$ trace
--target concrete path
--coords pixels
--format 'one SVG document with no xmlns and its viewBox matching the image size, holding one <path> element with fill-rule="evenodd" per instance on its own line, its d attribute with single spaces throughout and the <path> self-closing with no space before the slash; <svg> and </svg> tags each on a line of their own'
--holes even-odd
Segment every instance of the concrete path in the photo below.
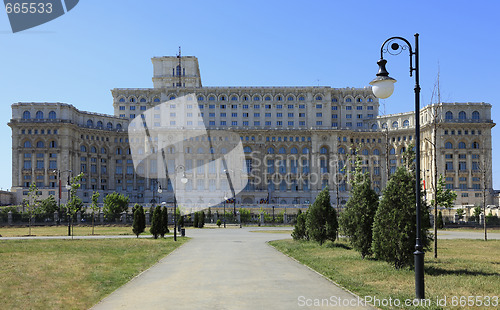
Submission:
<svg viewBox="0 0 500 310">
<path fill-rule="evenodd" d="M 92 308 L 96 310 L 113 309 L 227 309 L 317 309 L 322 307 L 307 306 L 323 299 L 324 308 L 332 308 L 335 301 L 346 302 L 352 304 L 345 309 L 374 309 L 369 307 L 358 307 L 359 302 L 357 297 L 343 290 L 315 272 L 279 252 L 267 244 L 266 241 L 291 237 L 287 234 L 250 232 L 258 228 L 244 228 L 242 229 L 219 229 L 187 230 L 185 234 L 193 239 L 163 259 L 157 264 L 114 292 Z M 264 231 L 270 228 L 259 228 Z"/>
<path fill-rule="evenodd" d="M 480 239 L 484 240 L 484 231 L 468 231 L 452 230 L 448 230 L 442 231 L 438 230 L 438 239 Z M 495 232 L 493 232 L 487 231 L 487 239 L 490 240 L 496 240 L 500 239 L 500 234 L 497 229 Z"/>
</svg>

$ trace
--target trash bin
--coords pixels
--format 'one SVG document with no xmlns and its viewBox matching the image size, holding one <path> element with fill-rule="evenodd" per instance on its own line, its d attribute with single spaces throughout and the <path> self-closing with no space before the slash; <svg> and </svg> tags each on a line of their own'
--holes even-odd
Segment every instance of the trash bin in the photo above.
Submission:
<svg viewBox="0 0 500 310">
<path fill-rule="evenodd" d="M 182 228 L 181 231 L 181 236 L 184 237 L 185 235 L 185 228 Z"/>
</svg>

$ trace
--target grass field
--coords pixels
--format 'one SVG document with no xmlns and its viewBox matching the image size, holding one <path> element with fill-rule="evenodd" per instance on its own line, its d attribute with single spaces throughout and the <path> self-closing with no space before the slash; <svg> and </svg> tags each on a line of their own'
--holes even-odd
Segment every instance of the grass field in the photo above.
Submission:
<svg viewBox="0 0 500 310">
<path fill-rule="evenodd" d="M 31 228 L 31 235 L 40 236 L 68 236 L 68 230 L 67 226 L 63 226 L 35 226 Z M 94 235 L 133 235 L 132 228 L 131 226 L 114 226 L 111 225 L 107 226 L 96 226 L 94 229 Z M 0 227 L 0 235 L 4 237 L 16 237 L 28 235 L 29 230 L 27 226 L 25 227 Z M 74 226 L 73 233 L 76 236 L 86 236 L 92 234 L 92 226 Z M 144 234 L 149 234 L 149 227 L 146 227 Z M 171 231 L 173 233 L 172 228 Z"/>
<path fill-rule="evenodd" d="M 447 309 L 500 309 L 500 240 L 483 241 L 479 240 L 458 240 L 439 240 L 439 259 L 434 259 L 431 253 L 426 254 L 425 269 L 425 280 L 426 298 L 431 300 L 432 306 L 424 309 L 442 309 L 436 305 L 436 297 L 447 298 Z M 410 269 L 396 270 L 387 263 L 370 259 L 361 259 L 359 253 L 351 249 L 345 239 L 335 243 L 328 243 L 320 247 L 317 243 L 311 242 L 288 240 L 270 241 L 272 246 L 322 274 L 344 287 L 361 296 L 375 296 L 380 299 L 387 298 L 397 299 L 401 301 L 414 298 L 414 271 Z M 475 296 L 497 296 L 497 307 L 455 307 L 451 306 L 454 295 L 459 302 L 461 297 Z M 400 309 L 406 307 L 379 307 L 385 309 Z"/>
<path fill-rule="evenodd" d="M 68 240 L 18 240 L 0 241 L 0 261 L 3 265 L 0 269 L 0 309 L 88 309 L 100 300 L 188 240 L 180 237 L 176 243 L 170 238 L 156 240 L 152 239 L 134 239 Z"/>
</svg>

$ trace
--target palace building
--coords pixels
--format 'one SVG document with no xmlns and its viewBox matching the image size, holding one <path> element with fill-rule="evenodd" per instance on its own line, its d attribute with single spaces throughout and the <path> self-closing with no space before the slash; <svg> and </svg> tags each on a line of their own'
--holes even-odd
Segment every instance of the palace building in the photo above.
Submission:
<svg viewBox="0 0 500 310">
<path fill-rule="evenodd" d="M 88 204 L 93 191 L 99 191 L 102 197 L 113 191 L 130 196 L 130 202 L 148 205 L 173 199 L 172 184 L 143 171 L 153 171 L 150 163 L 154 160 L 167 162 L 174 152 L 180 155 L 168 170 L 176 170 L 176 164 L 181 164 L 187 183 L 175 182 L 175 189 L 185 194 L 184 206 L 212 199 L 213 204 L 220 203 L 219 197 L 211 197 L 204 192 L 231 192 L 227 170 L 220 161 L 210 160 L 210 154 L 227 151 L 220 143 L 223 139 L 243 144 L 245 167 L 234 180 L 242 188 L 236 196 L 237 207 L 265 203 L 289 206 L 305 206 L 312 202 L 321 189 L 328 185 L 333 205 L 342 206 L 349 197 L 348 175 L 352 168 L 353 152 L 362 156 L 363 171 L 368 172 L 375 190 L 380 194 L 389 177 L 403 161 L 403 153 L 414 141 L 414 112 L 380 115 L 378 99 L 372 94 L 371 88 L 295 87 L 203 87 L 197 58 L 192 56 L 174 57 L 152 57 L 154 71 L 152 88 L 116 88 L 111 90 L 114 115 L 83 111 L 67 103 L 16 103 L 12 105 L 12 118 L 8 124 L 12 130 L 12 191 L 18 204 L 27 195 L 30 184 L 35 183 L 42 198 L 53 195 L 63 203 L 67 201 L 67 192 L 64 188 L 70 175 L 84 173 L 78 195 Z M 447 187 L 457 191 L 456 205 L 482 205 L 484 196 L 488 205 L 493 203 L 492 170 L 491 105 L 487 103 L 438 103 L 421 108 L 421 174 L 426 186 L 426 200 L 432 199 L 434 173 L 442 174 Z M 147 125 L 154 133 L 146 138 L 157 143 L 149 147 L 130 130 L 134 119 L 144 119 L 148 113 Z M 144 165 L 133 161 L 133 141 L 146 145 L 138 151 L 151 154 Z M 194 126 L 203 126 L 210 135 L 198 139 L 188 130 Z M 160 183 L 166 190 L 160 196 L 157 190 Z M 155 135 L 163 128 L 170 129 L 163 135 Z M 192 101 L 179 100 L 191 95 Z M 59 179 L 64 189 L 59 193 Z M 167 147 L 171 139 L 178 142 Z"/>
</svg>

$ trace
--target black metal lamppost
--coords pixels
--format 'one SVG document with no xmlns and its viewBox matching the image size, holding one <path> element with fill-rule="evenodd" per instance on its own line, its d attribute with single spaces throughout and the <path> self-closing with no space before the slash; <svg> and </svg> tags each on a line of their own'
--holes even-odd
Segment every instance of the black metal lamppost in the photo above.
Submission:
<svg viewBox="0 0 500 310">
<path fill-rule="evenodd" d="M 70 203 L 72 198 L 71 196 L 71 192 L 72 186 L 70 182 L 70 176 L 72 172 L 72 170 L 68 170 L 68 176 L 66 188 L 68 191 L 67 211 L 68 227 L 68 236 L 71 236 L 71 228 L 69 204 Z"/>
<path fill-rule="evenodd" d="M 226 202 L 228 199 L 227 195 L 225 193 L 224 198 L 224 206 L 223 210 L 224 216 L 223 215 L 224 228 L 226 228 L 226 217 L 225 210 Z"/>
<path fill-rule="evenodd" d="M 174 205 L 174 241 L 177 241 L 177 219 L 176 214 L 177 202 L 175 193 L 175 191 L 173 195 Z M 181 183 L 185 184 L 188 183 L 188 180 L 184 172 L 181 178 Z M 180 165 L 174 169 L 176 173 L 176 171 L 180 168 L 183 170 L 184 170 L 184 166 Z M 162 189 L 160 184 L 158 187 L 158 193 L 160 194 L 162 193 Z M 174 183 L 176 179 L 174 176 Z M 168 176 L 168 172 L 166 175 Z M 168 179 L 167 177 L 167 181 L 168 183 Z M 175 172 L 174 174 L 175 177 Z M 168 191 L 168 186 L 167 189 Z"/>
<path fill-rule="evenodd" d="M 415 33 L 415 49 L 413 50 L 409 41 L 402 37 L 392 37 L 383 42 L 381 49 L 381 56 L 377 63 L 380 67 L 375 79 L 370 82 L 372 86 L 372 90 L 375 96 L 381 99 L 385 99 L 392 95 L 394 88 L 395 79 L 391 78 L 385 67 L 387 62 L 383 57 L 384 52 L 393 55 L 398 55 L 404 50 L 409 49 L 410 65 L 410 78 L 415 71 L 415 85 L 414 89 L 415 97 L 415 119 L 416 169 L 415 173 L 416 177 L 416 240 L 414 256 L 415 272 L 415 293 L 417 299 L 425 299 L 424 280 L 424 256 L 423 245 L 421 241 L 421 216 L 420 212 L 421 208 L 420 185 L 420 95 L 419 74 L 419 65 L 418 40 L 419 34 Z M 402 41 L 405 45 L 398 44 L 397 41 Z M 415 66 L 413 66 L 413 58 L 415 62 Z"/>
</svg>

